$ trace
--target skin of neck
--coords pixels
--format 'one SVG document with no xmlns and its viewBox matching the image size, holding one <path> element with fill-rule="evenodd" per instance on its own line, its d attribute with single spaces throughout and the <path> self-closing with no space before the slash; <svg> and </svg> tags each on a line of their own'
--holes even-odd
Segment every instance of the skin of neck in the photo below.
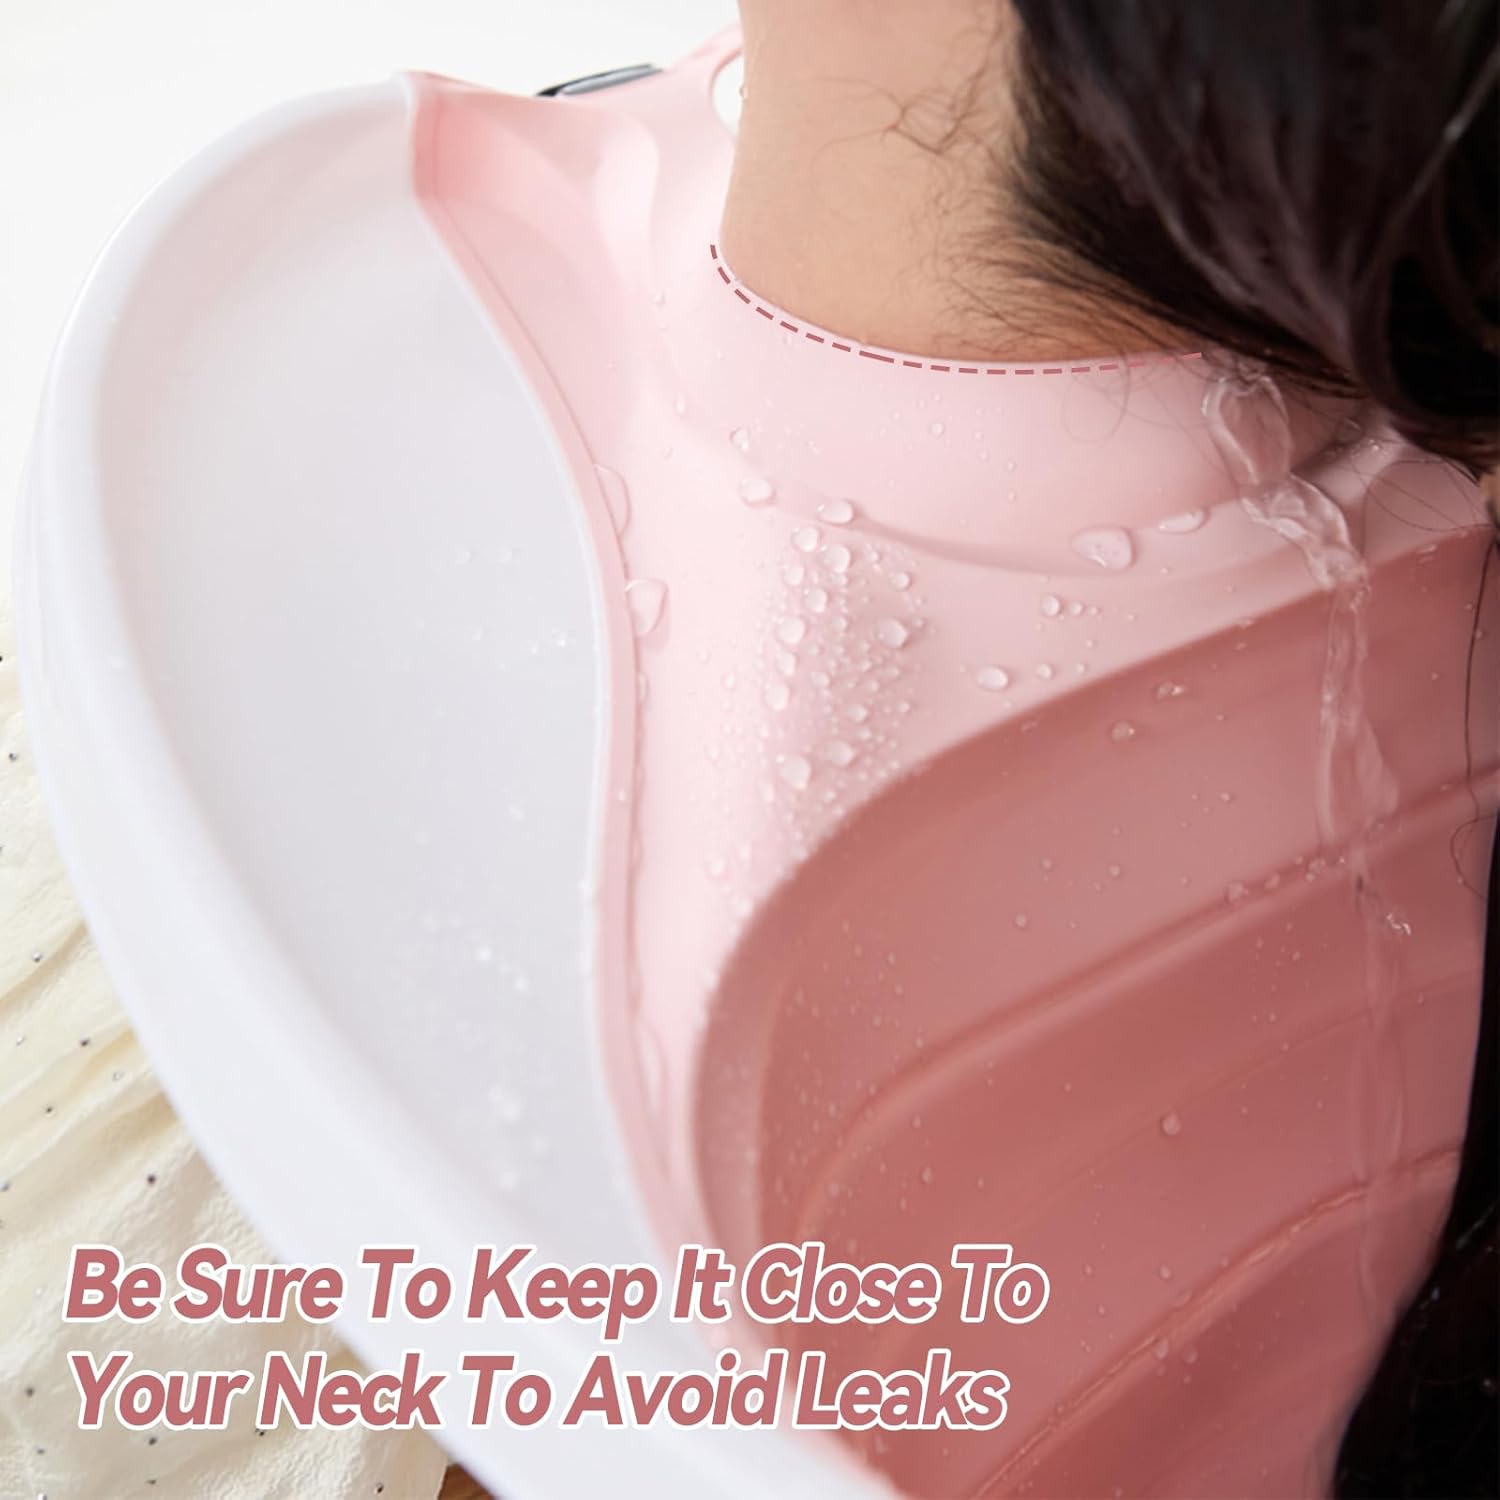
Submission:
<svg viewBox="0 0 1500 1500">
<path fill-rule="evenodd" d="M 742 0 L 744 90 L 736 153 L 720 231 L 720 247 L 733 272 L 759 295 L 793 315 L 861 343 L 932 357 L 989 360 L 1084 357 L 1142 347 L 1140 330 L 1126 331 L 1106 308 L 1080 307 L 1075 296 L 1049 291 L 1044 277 L 1008 272 L 1050 252 L 1023 242 L 1008 201 L 1019 129 L 1012 102 L 1018 24 L 1005 0 Z"/>
</svg>

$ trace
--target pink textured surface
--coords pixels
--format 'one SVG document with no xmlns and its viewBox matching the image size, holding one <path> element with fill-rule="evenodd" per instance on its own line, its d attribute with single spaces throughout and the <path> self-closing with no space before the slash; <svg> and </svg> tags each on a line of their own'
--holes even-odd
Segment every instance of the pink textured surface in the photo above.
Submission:
<svg viewBox="0 0 1500 1500">
<path fill-rule="evenodd" d="M 1102 359 L 1075 367 L 957 365 L 860 347 L 761 304 L 712 250 L 732 145 L 707 108 L 708 81 L 733 42 L 721 39 L 666 75 L 581 100 L 520 100 L 429 77 L 414 122 L 415 183 L 434 223 L 535 382 L 576 471 L 598 550 L 612 662 L 610 781 L 601 805 L 600 1019 L 641 1184 L 665 1240 L 700 1236 L 742 1255 L 768 1239 L 825 1238 L 840 1256 L 944 1264 L 954 1242 L 1003 1239 L 1050 1271 L 1053 1298 L 1037 1323 L 799 1330 L 841 1369 L 917 1363 L 932 1342 L 1011 1375 L 1010 1416 L 996 1432 L 860 1435 L 862 1452 L 912 1495 L 1315 1495 L 1325 1492 L 1344 1416 L 1424 1261 L 1446 1202 L 1463 1127 L 1478 1002 L 1484 839 L 1464 836 L 1496 796 L 1494 597 L 1476 614 L 1486 537 L 1475 492 L 1452 472 L 1379 431 L 1330 447 L 1342 411 L 1293 412 L 1296 471 L 1339 505 L 1368 568 L 1370 599 L 1344 621 L 1298 547 L 1251 517 L 1203 405 L 1215 372 L 1204 358 Z M 1360 851 L 1318 788 L 1353 726 L 1378 742 L 1386 803 Z M 1329 633 L 1354 621 L 1369 649 L 1360 703 L 1330 681 Z"/>
</svg>

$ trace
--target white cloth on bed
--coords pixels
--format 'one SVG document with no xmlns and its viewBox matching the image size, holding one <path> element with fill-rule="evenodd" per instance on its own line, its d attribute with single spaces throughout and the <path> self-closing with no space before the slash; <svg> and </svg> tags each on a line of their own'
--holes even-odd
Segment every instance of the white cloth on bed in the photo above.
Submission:
<svg viewBox="0 0 1500 1500">
<path fill-rule="evenodd" d="M 71 1246 L 85 1240 L 115 1244 L 130 1261 L 146 1260 L 170 1269 L 186 1246 L 211 1239 L 243 1261 L 273 1260 L 193 1147 L 141 1051 L 91 944 L 51 837 L 22 723 L 10 607 L 0 600 L 0 1263 L 0 1495 L 55 1500 L 109 1500 L 132 1495 L 222 1500 L 326 1500 L 381 1495 L 388 1500 L 431 1500 L 441 1485 L 446 1459 L 426 1434 L 279 1427 L 258 1432 L 253 1401 L 237 1400 L 225 1431 L 135 1433 L 107 1418 L 97 1432 L 78 1429 L 79 1401 L 65 1357 L 73 1349 L 133 1351 L 136 1366 L 153 1369 L 258 1369 L 268 1349 L 328 1349 L 334 1365 L 355 1363 L 327 1330 L 294 1318 L 280 1324 L 186 1324 L 164 1315 L 144 1324 L 67 1324 L 60 1313 Z"/>
</svg>

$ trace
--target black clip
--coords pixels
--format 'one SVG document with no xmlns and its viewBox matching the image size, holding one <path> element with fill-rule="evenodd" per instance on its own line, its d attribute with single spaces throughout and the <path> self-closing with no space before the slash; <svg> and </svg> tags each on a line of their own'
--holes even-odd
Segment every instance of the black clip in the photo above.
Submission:
<svg viewBox="0 0 1500 1500">
<path fill-rule="evenodd" d="M 584 76 L 539 90 L 538 97 L 552 97 L 584 94 L 625 84 L 657 73 L 661 70 L 652 64 L 635 64 Z"/>
</svg>

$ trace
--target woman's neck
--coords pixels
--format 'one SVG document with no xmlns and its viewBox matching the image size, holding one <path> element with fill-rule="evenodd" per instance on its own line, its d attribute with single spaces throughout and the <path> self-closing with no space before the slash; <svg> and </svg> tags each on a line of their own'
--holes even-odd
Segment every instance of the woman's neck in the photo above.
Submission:
<svg viewBox="0 0 1500 1500">
<path fill-rule="evenodd" d="M 1018 134 L 1011 93 L 1016 35 L 1014 18 L 1004 0 L 743 0 L 745 92 L 735 161 L 721 229 L 722 254 L 741 280 L 771 303 L 858 342 L 933 356 L 995 360 L 1091 356 L 1141 344 L 1103 309 L 1080 309 L 1075 298 L 1047 291 L 1043 280 L 1006 271 L 1048 253 L 1022 244 L 1006 199 Z"/>
</svg>

